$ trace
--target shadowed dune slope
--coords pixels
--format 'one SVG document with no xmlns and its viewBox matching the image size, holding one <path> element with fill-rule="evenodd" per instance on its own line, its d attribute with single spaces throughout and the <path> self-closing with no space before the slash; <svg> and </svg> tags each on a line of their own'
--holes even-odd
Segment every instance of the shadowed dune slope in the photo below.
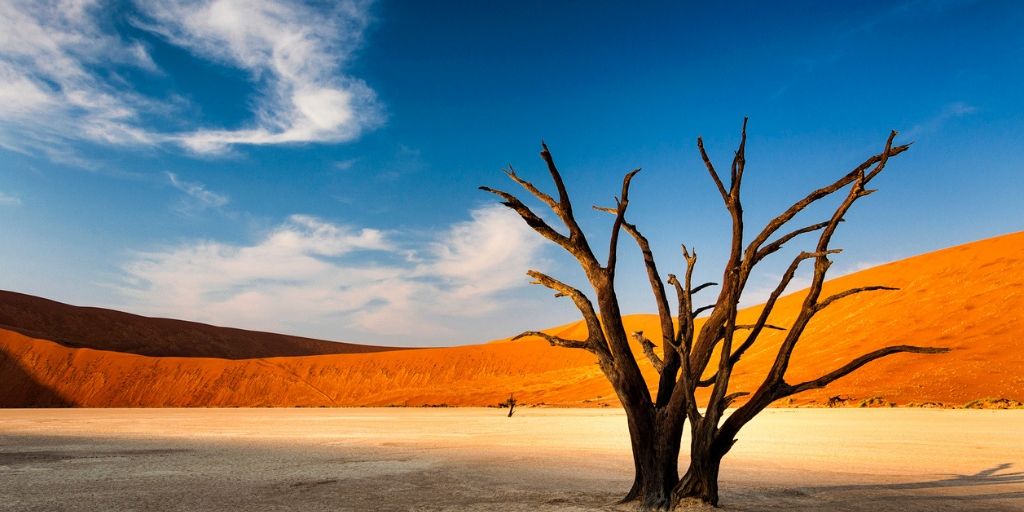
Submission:
<svg viewBox="0 0 1024 512">
<path fill-rule="evenodd" d="M 578 406 L 616 405 L 617 401 L 588 352 L 552 347 L 537 338 L 448 348 L 236 360 L 189 357 L 155 357 L 66 346 L 8 331 L 0 331 L 0 393 L 21 398 L 0 400 L 7 405 L 176 406 L 493 405 L 514 392 L 521 403 Z M 874 397 L 901 405 L 930 402 L 957 405 L 986 396 L 1024 401 L 1024 235 L 1017 233 L 922 255 L 834 279 L 826 285 L 825 294 L 863 285 L 883 284 L 900 287 L 901 291 L 868 293 L 841 300 L 813 320 L 795 353 L 787 380 L 793 384 L 821 375 L 866 352 L 892 343 L 950 347 L 951 353 L 932 355 L 900 354 L 875 362 L 822 390 L 796 395 L 796 403 L 821 403 L 831 396 L 849 398 L 852 405 Z M 735 372 L 731 391 L 753 391 L 771 363 L 783 334 L 771 331 L 748 352 Z M 792 318 L 804 296 L 800 291 L 782 299 L 770 321 L 783 326 Z M 626 318 L 628 330 L 644 330 L 651 339 L 660 339 L 655 315 L 636 315 Z M 565 337 L 583 337 L 584 325 L 576 323 L 549 330 Z M 753 321 L 760 307 L 745 309 L 742 321 Z M 21 376 L 14 387 L 6 385 L 12 367 Z M 654 370 L 638 355 L 648 377 Z M 31 396 L 42 396 L 48 403 L 33 403 Z"/>
<path fill-rule="evenodd" d="M 72 348 L 89 348 L 153 356 L 208 357 L 232 359 L 367 352 L 398 349 L 365 345 L 335 342 L 279 334 L 213 326 L 200 323 L 161 318 L 150 318 L 108 309 L 75 306 L 19 293 L 0 290 L 0 328 L 17 332 L 36 338 L 50 340 Z"/>
</svg>

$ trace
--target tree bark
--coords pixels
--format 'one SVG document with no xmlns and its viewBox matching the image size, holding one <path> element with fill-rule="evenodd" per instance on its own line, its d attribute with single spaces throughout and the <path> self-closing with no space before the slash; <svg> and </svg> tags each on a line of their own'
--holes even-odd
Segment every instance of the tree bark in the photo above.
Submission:
<svg viewBox="0 0 1024 512">
<path fill-rule="evenodd" d="M 709 454 L 695 457 L 691 457 L 691 463 L 685 474 L 673 491 L 674 504 L 691 498 L 717 507 L 719 501 L 718 488 L 718 481 L 721 457 Z"/>
<path fill-rule="evenodd" d="M 634 458 L 635 474 L 633 484 L 622 502 L 637 502 L 642 510 L 667 510 L 672 504 L 672 492 L 679 480 L 678 471 L 678 462 L 681 438 L 681 421 L 663 421 L 669 418 L 660 417 L 656 414 L 650 418 L 650 431 L 634 430 L 634 427 L 642 427 L 642 423 L 629 420 L 631 441 Z M 627 409 L 627 419 L 631 415 Z M 674 428 L 677 423 L 680 429 Z"/>
<path fill-rule="evenodd" d="M 792 353 L 811 317 L 834 302 L 859 293 L 893 289 L 885 286 L 865 286 L 820 299 L 824 277 L 831 263 L 828 256 L 840 252 L 830 246 L 833 233 L 855 201 L 874 192 L 864 187 L 885 168 L 888 159 L 907 150 L 909 145 L 893 146 L 896 131 L 891 133 L 881 154 L 872 156 L 844 176 L 802 198 L 766 224 L 748 244 L 744 245 L 744 222 L 740 191 L 745 165 L 746 119 L 728 176 L 728 188 L 716 169 L 698 136 L 697 148 L 732 220 L 731 251 L 722 274 L 721 288 L 714 304 L 694 308 L 693 295 L 714 282 L 692 287 L 691 279 L 697 255 L 682 246 L 687 271 L 682 281 L 669 273 L 667 283 L 675 289 L 678 300 L 677 324 L 673 320 L 665 288 L 648 241 L 626 217 L 630 182 L 640 169 L 625 174 L 615 208 L 594 207 L 614 215 L 606 264 L 599 262 L 575 217 L 568 193 L 546 143 L 541 152 L 558 194 L 550 195 L 507 168 L 507 175 L 550 209 L 564 225 L 564 234 L 511 193 L 486 187 L 480 188 L 499 197 L 532 228 L 576 258 L 594 292 L 595 305 L 583 291 L 533 269 L 527 273 L 538 283 L 573 301 L 588 326 L 585 340 L 570 339 L 530 330 L 516 337 L 535 336 L 555 346 L 585 350 L 595 355 L 600 368 L 616 392 L 626 414 L 634 462 L 634 483 L 622 502 L 638 503 L 643 510 L 665 510 L 688 498 L 718 505 L 718 478 L 722 458 L 730 450 L 741 428 L 772 402 L 801 391 L 823 387 L 870 362 L 896 353 L 941 353 L 947 349 L 906 345 L 890 346 L 866 354 L 816 379 L 793 385 L 784 381 Z M 657 394 L 652 397 L 625 331 L 615 289 L 616 265 L 620 231 L 626 231 L 638 244 L 658 310 L 662 342 L 661 357 L 654 350 L 654 344 L 639 332 L 635 335 L 646 357 L 658 372 Z M 799 236 L 820 231 L 815 250 L 798 253 L 752 325 L 737 323 L 738 303 L 750 273 L 759 262 Z M 732 369 L 765 329 L 786 330 L 786 336 L 764 381 L 751 393 L 729 390 Z M 813 260 L 814 275 L 795 319 L 786 328 L 767 323 L 775 306 L 803 260 Z M 847 195 L 828 220 L 792 230 L 780 236 L 776 234 L 807 207 L 849 186 Z M 692 432 L 688 469 L 680 480 L 678 464 L 683 427 L 688 421 Z M 697 407 L 695 389 L 713 385 L 704 416 Z M 723 413 L 738 396 L 751 397 L 726 418 Z M 693 319 L 706 309 L 712 311 L 697 330 Z M 719 353 L 717 368 L 709 368 L 716 349 Z M 744 338 L 733 345 L 737 331 L 748 331 Z M 706 370 L 714 370 L 712 377 L 705 378 Z"/>
</svg>

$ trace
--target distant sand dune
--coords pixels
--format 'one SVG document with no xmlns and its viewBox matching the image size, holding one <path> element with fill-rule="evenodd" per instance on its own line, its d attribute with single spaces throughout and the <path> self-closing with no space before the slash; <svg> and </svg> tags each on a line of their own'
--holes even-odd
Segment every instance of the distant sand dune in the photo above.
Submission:
<svg viewBox="0 0 1024 512">
<path fill-rule="evenodd" d="M 539 339 L 445 348 L 246 359 L 190 357 L 158 357 L 70 346 L 0 329 L 0 406 L 62 405 L 159 407 L 164 406 L 349 406 L 494 405 L 514 392 L 521 403 L 572 406 L 617 405 L 617 401 L 588 352 L 552 348 Z M 864 353 L 888 344 L 910 344 L 952 347 L 951 353 L 935 355 L 896 355 L 872 364 L 822 390 L 796 395 L 794 404 L 825 403 L 830 396 L 842 396 L 845 405 L 961 405 L 984 397 L 1024 402 L 1024 238 L 1022 232 L 942 250 L 858 272 L 827 282 L 824 294 L 858 286 L 881 284 L 900 287 L 900 291 L 862 294 L 836 303 L 813 320 L 795 353 L 788 380 L 793 383 L 820 375 Z M 732 391 L 754 390 L 773 358 L 782 334 L 770 331 L 748 352 L 734 374 Z M 782 325 L 795 314 L 804 295 L 798 292 L 781 300 L 770 321 Z M 652 340 L 660 339 L 655 315 L 636 315 L 625 318 L 629 330 L 644 330 Z M 550 329 L 564 336 L 583 337 L 584 325 L 577 323 Z M 741 319 L 754 320 L 757 307 L 743 311 Z M 245 337 L 240 335 L 237 356 L 246 354 Z M 654 370 L 639 356 L 648 377 Z M 189 347 L 187 338 L 178 345 Z"/>
<path fill-rule="evenodd" d="M 73 348 L 87 348 L 156 356 L 212 357 L 230 359 L 369 352 L 399 349 L 395 348 L 326 341 L 287 335 L 213 326 L 201 323 L 162 318 L 151 318 L 102 308 L 74 306 L 34 296 L 0 290 L 0 328 L 17 332 L 30 337 L 54 341 Z"/>
</svg>

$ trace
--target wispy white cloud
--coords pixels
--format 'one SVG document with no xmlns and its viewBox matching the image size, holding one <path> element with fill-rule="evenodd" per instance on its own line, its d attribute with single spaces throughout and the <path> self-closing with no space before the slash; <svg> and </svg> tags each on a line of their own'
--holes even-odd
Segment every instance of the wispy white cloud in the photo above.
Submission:
<svg viewBox="0 0 1024 512">
<path fill-rule="evenodd" d="M 102 20 L 103 5 L 87 0 L 40 0 L 36 1 L 0 0 L 0 147 L 27 153 L 41 152 L 57 159 L 68 155 L 68 141 L 82 140 L 109 145 L 146 145 L 155 143 L 157 138 L 139 124 L 140 112 L 158 108 L 154 102 L 102 78 L 98 70 L 120 65 L 155 71 L 155 65 L 142 43 L 118 37 Z"/>
<path fill-rule="evenodd" d="M 177 189 L 183 192 L 186 196 L 179 206 L 179 210 L 185 213 L 192 213 L 212 208 L 219 208 L 225 206 L 229 201 L 228 196 L 211 191 L 202 183 L 185 181 L 180 179 L 176 174 L 168 172 L 166 174 L 172 186 Z"/>
<path fill-rule="evenodd" d="M 334 162 L 333 167 L 335 170 L 342 171 L 348 171 L 352 169 L 355 165 L 359 159 L 354 158 L 350 158 Z"/>
<path fill-rule="evenodd" d="M 524 224 L 521 219 L 502 206 L 494 205 L 471 211 L 471 220 L 453 225 L 434 242 L 430 244 L 426 255 L 406 254 L 406 260 L 423 260 L 416 270 L 416 275 L 439 280 L 447 298 L 458 304 L 458 311 L 477 314 L 491 311 L 498 305 L 486 299 L 505 290 L 523 285 L 527 282 L 524 276 L 527 269 L 538 264 L 539 252 L 544 240 Z"/>
<path fill-rule="evenodd" d="M 191 126 L 176 134 L 157 127 L 154 121 L 180 110 L 181 97 L 157 98 L 141 94 L 120 70 L 127 68 L 163 74 L 143 42 L 120 35 L 110 14 L 114 7 L 104 0 L 0 0 L 0 147 L 29 154 L 43 154 L 55 160 L 81 164 L 73 145 L 81 141 L 105 146 L 136 147 L 173 144 L 201 153 L 220 153 L 237 144 L 277 144 L 348 141 L 383 120 L 373 91 L 363 82 L 342 72 L 361 43 L 363 32 L 369 21 L 369 3 L 353 0 L 316 8 L 291 0 L 178 0 L 163 2 L 137 2 L 136 24 L 201 58 L 248 72 L 256 90 L 253 120 L 240 127 Z"/>
<path fill-rule="evenodd" d="M 363 32 L 369 20 L 367 2 L 347 1 L 334 5 L 325 13 L 293 1 L 241 0 L 178 0 L 165 2 L 138 2 L 146 16 L 141 26 L 200 56 L 247 71 L 262 87 L 255 121 L 245 128 L 203 129 L 173 137 L 192 150 L 201 153 L 219 153 L 236 144 L 268 144 L 347 141 L 357 137 L 361 131 L 380 122 L 381 116 L 373 91 L 362 81 L 343 73 L 344 66 L 361 43 Z"/>
<path fill-rule="evenodd" d="M 292 332 L 301 331 L 316 335 L 339 337 L 352 333 L 404 336 L 413 341 L 442 341 L 458 332 L 447 323 L 466 318 L 478 319 L 508 305 L 507 291 L 526 285 L 525 268 L 538 264 L 541 241 L 512 213 L 497 205 L 474 209 L 469 220 L 454 224 L 428 241 L 413 233 L 370 229 L 334 224 L 313 217 L 295 215 L 251 245 L 201 241 L 135 255 L 123 268 L 125 279 L 121 289 L 128 301 L 123 307 L 148 314 L 178 317 L 220 324 Z"/>
<path fill-rule="evenodd" d="M 912 140 L 927 135 L 937 132 L 946 124 L 955 119 L 971 115 L 977 112 L 977 108 L 964 102 L 958 101 L 946 105 L 935 115 L 918 123 L 905 133 L 904 137 Z"/>
<path fill-rule="evenodd" d="M 18 206 L 22 203 L 20 198 L 16 196 L 5 193 L 0 190 L 0 206 Z"/>
</svg>

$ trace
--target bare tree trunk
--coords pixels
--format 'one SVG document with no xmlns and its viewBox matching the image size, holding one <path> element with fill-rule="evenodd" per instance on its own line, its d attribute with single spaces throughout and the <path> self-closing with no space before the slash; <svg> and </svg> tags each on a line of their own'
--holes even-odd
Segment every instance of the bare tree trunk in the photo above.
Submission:
<svg viewBox="0 0 1024 512">
<path fill-rule="evenodd" d="M 728 451 L 728 447 L 723 446 L 716 434 L 714 426 L 704 421 L 700 421 L 697 427 L 693 429 L 691 442 L 690 457 L 690 463 L 686 472 L 683 477 L 674 488 L 672 493 L 674 502 L 687 499 L 695 499 L 716 506 L 719 500 L 718 491 L 718 479 L 721 460 Z"/>
<path fill-rule="evenodd" d="M 677 502 L 688 499 L 695 499 L 717 507 L 719 499 L 718 492 L 718 481 L 721 456 L 709 454 L 694 452 L 690 464 L 685 474 L 673 491 L 673 501 Z"/>
<path fill-rule="evenodd" d="M 678 463 L 681 435 L 672 428 L 668 428 L 652 414 L 649 419 L 651 426 L 645 427 L 633 420 L 629 420 L 631 442 L 634 458 L 635 473 L 633 485 L 622 502 L 637 502 L 643 510 L 659 510 L 669 508 L 672 502 L 672 492 L 678 481 Z M 641 428 L 650 428 L 646 432 Z M 627 412 L 627 419 L 631 415 Z"/>
<path fill-rule="evenodd" d="M 716 506 L 718 502 L 718 478 L 722 458 L 730 450 L 740 429 L 772 402 L 805 390 L 821 388 L 877 359 L 900 353 L 932 354 L 946 352 L 945 348 L 905 345 L 889 346 L 863 355 L 816 379 L 790 385 L 785 379 L 793 350 L 813 316 L 834 302 L 856 294 L 894 288 L 868 285 L 821 298 L 822 286 L 833 255 L 840 251 L 830 246 L 832 235 L 855 201 L 874 192 L 865 186 L 883 170 L 889 158 L 907 150 L 909 145 L 892 146 L 896 132 L 891 133 L 882 152 L 870 158 L 834 182 L 811 192 L 772 220 L 745 245 L 743 212 L 740 191 L 745 165 L 746 124 L 744 120 L 740 143 L 729 171 L 727 188 L 698 137 L 696 146 L 732 220 L 731 250 L 722 275 L 721 290 L 713 305 L 694 307 L 693 294 L 717 283 L 691 284 L 697 254 L 681 247 L 687 270 L 683 280 L 669 273 L 667 283 L 674 288 L 678 299 L 677 318 L 673 319 L 664 284 L 647 239 L 626 218 L 630 182 L 640 169 L 625 174 L 615 208 L 595 207 L 614 216 L 606 263 L 599 262 L 575 217 L 566 187 L 545 143 L 541 152 L 558 193 L 555 198 L 507 168 L 508 177 L 550 208 L 566 228 L 564 232 L 554 228 L 512 193 L 485 187 L 480 188 L 498 196 L 536 232 L 563 248 L 576 259 L 595 293 L 597 308 L 581 290 L 533 269 L 527 273 L 538 283 L 573 301 L 588 327 L 586 340 L 569 339 L 538 331 L 527 331 L 513 339 L 534 335 L 556 346 L 586 350 L 596 356 L 599 367 L 614 388 L 626 414 L 634 461 L 634 483 L 622 502 L 638 502 L 642 509 L 667 509 L 685 499 L 696 499 Z M 614 288 L 619 233 L 623 230 L 637 242 L 658 309 L 663 353 L 659 356 L 652 341 L 639 332 L 633 334 L 653 368 L 659 373 L 656 396 L 651 394 L 626 335 Z M 814 250 L 799 252 L 764 305 L 755 324 L 737 324 L 738 301 L 755 265 L 800 235 L 820 232 Z M 732 369 L 765 329 L 788 331 L 768 375 L 753 393 L 729 391 Z M 767 323 L 770 315 L 800 266 L 806 259 L 814 262 L 813 276 L 800 310 L 787 328 Z M 829 219 L 779 234 L 805 208 L 849 186 L 848 193 Z M 688 470 L 680 480 L 677 466 L 684 423 L 692 427 Z M 697 408 L 695 392 L 699 387 L 713 386 L 703 415 Z M 724 412 L 737 397 L 751 395 L 747 402 L 723 419 Z M 697 330 L 694 318 L 710 308 L 710 314 Z M 711 367 L 714 352 L 718 352 L 717 368 Z M 705 379 L 706 370 L 714 370 L 714 375 Z"/>
</svg>

